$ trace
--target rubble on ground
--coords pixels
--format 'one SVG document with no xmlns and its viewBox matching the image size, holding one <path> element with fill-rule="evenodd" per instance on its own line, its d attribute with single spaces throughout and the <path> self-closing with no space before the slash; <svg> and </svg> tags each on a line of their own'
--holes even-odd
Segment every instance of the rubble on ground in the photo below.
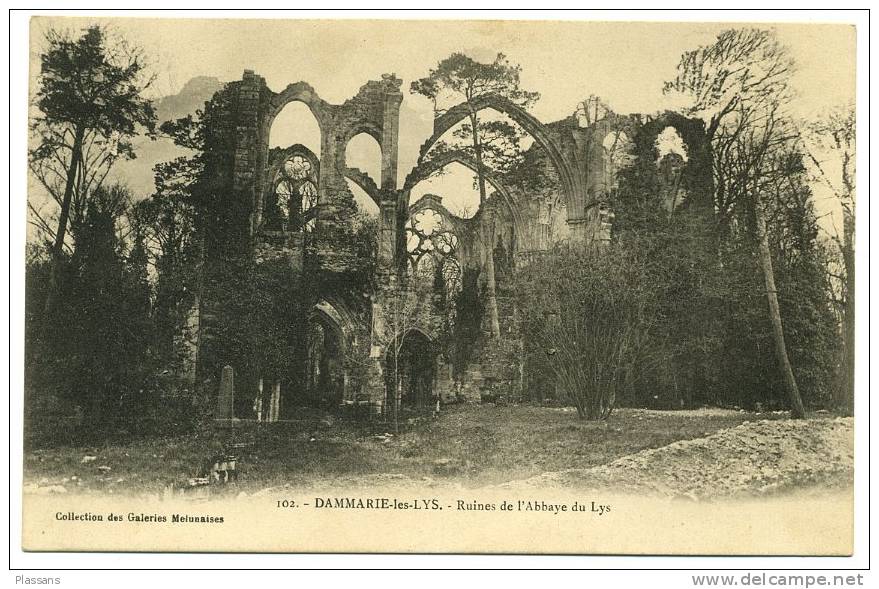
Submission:
<svg viewBox="0 0 879 589">
<path fill-rule="evenodd" d="M 686 497 L 697 500 L 746 495 L 761 495 L 811 487 L 832 488 L 852 485 L 854 447 L 852 418 L 800 420 L 765 420 L 750 422 L 702 438 L 679 441 L 660 448 L 645 450 L 616 460 L 610 463 L 586 469 L 571 469 L 504 484 L 502 488 L 576 488 L 673 497 Z"/>
</svg>

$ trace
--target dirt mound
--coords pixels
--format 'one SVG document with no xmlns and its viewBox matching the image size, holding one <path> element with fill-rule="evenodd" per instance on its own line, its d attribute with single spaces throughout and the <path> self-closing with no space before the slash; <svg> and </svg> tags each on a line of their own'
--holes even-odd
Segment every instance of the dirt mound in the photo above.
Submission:
<svg viewBox="0 0 879 589">
<path fill-rule="evenodd" d="M 698 499 L 774 493 L 797 489 L 846 487 L 852 485 L 853 465 L 853 418 L 767 421 L 750 422 L 701 438 L 676 442 L 660 448 L 642 451 L 596 467 L 548 473 L 528 479 L 504 484 L 503 488 L 561 487 L 656 495 L 669 497 L 682 496 Z"/>
</svg>

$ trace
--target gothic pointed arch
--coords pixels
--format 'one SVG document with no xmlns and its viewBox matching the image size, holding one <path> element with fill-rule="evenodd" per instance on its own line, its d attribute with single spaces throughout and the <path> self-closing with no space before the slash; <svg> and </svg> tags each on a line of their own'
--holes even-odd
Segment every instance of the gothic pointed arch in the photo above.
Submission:
<svg viewBox="0 0 879 589">
<path fill-rule="evenodd" d="M 474 160 L 464 150 L 450 150 L 435 155 L 428 160 L 420 162 L 412 169 L 405 179 L 403 191 L 407 196 L 416 185 L 448 166 L 455 163 L 459 164 L 478 174 L 478 169 Z M 495 175 L 483 169 L 484 176 L 486 180 L 500 197 L 518 230 L 522 229 L 525 222 L 514 198 L 504 183 Z"/>
<path fill-rule="evenodd" d="M 439 141 L 441 137 L 458 123 L 468 117 L 473 110 L 479 111 L 487 109 L 492 109 L 508 116 L 530 134 L 538 144 L 546 150 L 549 157 L 558 172 L 562 191 L 569 209 L 582 208 L 585 204 L 578 201 L 576 167 L 564 156 L 564 152 L 547 127 L 532 115 L 506 98 L 496 94 L 487 94 L 476 99 L 473 104 L 463 103 L 453 107 L 435 119 L 433 135 L 421 146 L 419 161 L 424 161 L 430 149 Z"/>
</svg>

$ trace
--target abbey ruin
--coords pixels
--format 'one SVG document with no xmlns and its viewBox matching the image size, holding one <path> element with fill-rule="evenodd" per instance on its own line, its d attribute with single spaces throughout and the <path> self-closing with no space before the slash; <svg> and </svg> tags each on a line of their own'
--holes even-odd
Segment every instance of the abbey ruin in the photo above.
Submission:
<svg viewBox="0 0 879 589">
<path fill-rule="evenodd" d="M 300 406 L 351 407 L 373 415 L 386 414 L 395 404 L 428 407 L 451 400 L 478 400 L 486 395 L 516 398 L 527 394 L 527 369 L 510 288 L 516 268 L 563 241 L 600 245 L 610 239 L 614 218 L 610 196 L 624 159 L 648 158 L 660 181 L 651 187 L 668 207 L 711 207 L 711 172 L 703 122 L 674 113 L 652 116 L 605 114 L 585 123 L 575 116 L 545 124 L 501 96 L 487 94 L 476 104 L 462 104 L 435 118 L 433 134 L 422 144 L 418 163 L 398 185 L 398 144 L 402 81 L 391 74 L 365 84 L 355 96 L 341 104 L 329 104 L 302 81 L 274 93 L 255 72 L 245 71 L 243 78 L 219 91 L 206 110 L 212 150 L 205 154 L 206 172 L 214 181 L 204 192 L 210 214 L 204 219 L 205 255 L 198 297 L 196 379 L 216 392 L 225 365 L 235 369 L 235 403 L 222 417 L 254 418 L 268 414 L 274 392 L 276 417 L 290 418 Z M 443 195 L 426 195 L 410 203 L 413 187 L 453 163 L 477 169 L 464 150 L 433 150 L 439 139 L 475 109 L 501 112 L 534 138 L 521 169 L 502 175 L 487 175 L 488 197 L 469 219 L 454 215 L 443 204 Z M 320 154 L 298 144 L 269 150 L 269 134 L 276 117 L 287 104 L 297 101 L 308 106 L 321 131 Z M 381 178 L 374 178 L 345 162 L 347 142 L 362 132 L 376 139 L 381 149 Z M 284 339 L 285 354 L 267 353 L 263 323 L 243 321 L 241 288 L 265 292 L 266 308 L 258 311 L 274 337 Z M 455 298 L 464 288 L 479 294 L 481 307 L 476 328 L 462 348 Z M 377 229 L 363 232 L 348 181 L 362 188 L 378 206 Z M 657 149 L 657 138 L 671 132 L 683 147 L 663 153 Z M 549 188 L 535 188 L 529 179 L 539 173 Z M 358 231 L 374 243 L 357 242 Z"/>
</svg>

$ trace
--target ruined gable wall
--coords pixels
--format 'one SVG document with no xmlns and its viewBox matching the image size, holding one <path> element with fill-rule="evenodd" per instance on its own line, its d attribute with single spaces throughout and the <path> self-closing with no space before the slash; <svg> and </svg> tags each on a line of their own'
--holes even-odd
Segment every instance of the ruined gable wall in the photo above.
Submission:
<svg viewBox="0 0 879 589">
<path fill-rule="evenodd" d="M 310 255 L 302 236 L 281 232 L 274 236 L 262 231 L 265 192 L 271 180 L 267 178 L 269 133 L 275 116 L 290 100 L 305 102 L 316 116 L 322 134 L 320 179 L 318 184 L 320 211 L 317 231 L 321 238 L 311 241 L 320 276 L 331 275 L 330 279 L 321 278 L 319 289 L 344 282 L 345 272 L 363 270 L 360 253 L 351 249 L 349 238 L 354 207 L 353 198 L 346 184 L 344 154 L 348 139 L 360 132 L 367 132 L 377 138 L 382 149 L 382 185 L 392 188 L 396 180 L 397 138 L 401 81 L 390 75 L 364 85 L 355 97 L 338 106 L 324 102 L 307 83 L 292 84 L 279 94 L 270 90 L 261 76 L 246 70 L 241 80 L 229 84 L 216 95 L 209 113 L 207 134 L 211 152 L 205 155 L 207 166 L 203 188 L 209 205 L 203 224 L 206 245 L 200 315 L 202 329 L 198 365 L 205 390 L 214 390 L 222 365 L 236 366 L 236 382 L 245 388 L 253 388 L 256 375 L 252 374 L 257 352 L 249 347 L 246 322 L 248 278 L 255 266 L 280 259 L 288 261 L 293 269 L 300 272 Z M 354 312 L 358 326 L 352 336 L 360 345 L 368 339 L 369 312 Z M 366 293 L 350 293 L 354 299 L 363 298 Z M 354 308 L 369 307 L 355 300 Z"/>
</svg>

